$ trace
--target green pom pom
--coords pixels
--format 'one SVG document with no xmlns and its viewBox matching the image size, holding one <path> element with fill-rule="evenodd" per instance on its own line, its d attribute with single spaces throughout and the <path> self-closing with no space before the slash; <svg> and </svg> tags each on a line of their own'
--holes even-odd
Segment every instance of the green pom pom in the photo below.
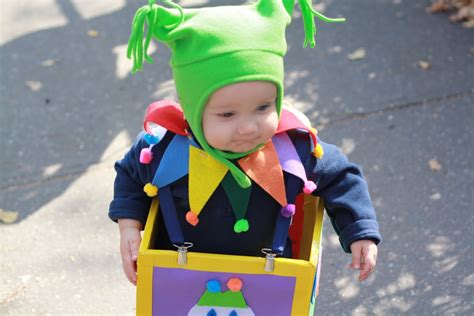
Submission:
<svg viewBox="0 0 474 316">
<path fill-rule="evenodd" d="M 240 233 L 245 232 L 249 230 L 249 224 L 247 220 L 245 219 L 239 219 L 234 225 L 234 230 L 236 233 Z"/>
</svg>

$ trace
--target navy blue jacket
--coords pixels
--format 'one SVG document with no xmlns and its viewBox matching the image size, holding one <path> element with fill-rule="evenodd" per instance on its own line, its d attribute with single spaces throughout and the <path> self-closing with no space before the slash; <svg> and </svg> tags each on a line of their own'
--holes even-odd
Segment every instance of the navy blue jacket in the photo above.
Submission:
<svg viewBox="0 0 474 316">
<path fill-rule="evenodd" d="M 246 215 L 250 228 L 247 232 L 238 234 L 233 231 L 235 217 L 222 185 L 219 185 L 204 207 L 199 217 L 199 224 L 194 227 L 186 222 L 185 215 L 189 210 L 188 195 L 188 175 L 171 184 L 171 189 L 185 241 L 194 243 L 192 251 L 212 253 L 261 256 L 261 248 L 270 248 L 278 212 L 282 207 L 267 193 L 253 182 L 250 199 Z M 381 241 L 378 225 L 365 180 L 358 166 L 349 162 L 336 146 L 319 141 L 324 150 L 324 157 L 318 160 L 311 154 L 309 134 L 301 131 L 292 131 L 288 133 L 293 142 L 296 137 L 304 137 L 307 148 L 298 153 L 305 167 L 308 179 L 314 181 L 318 187 L 312 194 L 323 198 L 326 210 L 344 251 L 349 252 L 351 243 L 363 239 L 370 239 L 377 243 Z M 117 174 L 114 187 L 114 198 L 110 205 L 109 216 L 114 221 L 123 218 L 135 219 L 145 224 L 152 199 L 144 193 L 143 188 L 146 183 L 151 182 L 166 148 L 174 135 L 169 131 L 160 143 L 153 147 L 153 160 L 151 164 L 145 165 L 139 162 L 140 150 L 149 146 L 142 138 L 143 134 L 139 134 L 132 147 L 122 160 L 116 162 L 115 167 Z M 158 234 L 155 247 L 161 249 L 175 249 L 169 240 L 162 218 L 158 218 Z M 284 256 L 291 256 L 289 245 L 285 250 Z M 285 183 L 289 177 L 285 172 Z"/>
</svg>

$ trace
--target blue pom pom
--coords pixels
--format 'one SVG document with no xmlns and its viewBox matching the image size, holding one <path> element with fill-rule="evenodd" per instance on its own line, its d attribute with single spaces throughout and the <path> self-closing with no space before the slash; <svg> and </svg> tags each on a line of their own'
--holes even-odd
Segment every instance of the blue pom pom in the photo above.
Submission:
<svg viewBox="0 0 474 316">
<path fill-rule="evenodd" d="M 234 310 L 228 315 L 231 316 L 238 316 L 237 312 Z"/>
<path fill-rule="evenodd" d="M 207 282 L 207 290 L 212 293 L 217 293 L 221 291 L 221 285 L 219 281 L 217 280 L 212 280 Z"/>
<path fill-rule="evenodd" d="M 153 135 L 149 134 L 145 134 L 143 137 L 144 140 L 150 145 L 154 145 L 158 143 L 159 142 L 159 138 Z"/>
</svg>

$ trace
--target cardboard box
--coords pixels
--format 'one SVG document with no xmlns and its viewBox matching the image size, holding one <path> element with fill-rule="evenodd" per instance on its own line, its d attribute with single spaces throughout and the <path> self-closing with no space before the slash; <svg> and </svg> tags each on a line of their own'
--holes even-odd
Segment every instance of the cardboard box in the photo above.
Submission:
<svg viewBox="0 0 474 316">
<path fill-rule="evenodd" d="M 318 283 L 322 228 L 324 209 L 322 201 L 310 195 L 299 196 L 299 202 L 290 233 L 293 242 L 296 238 L 296 259 L 274 258 L 274 272 L 265 272 L 266 257 L 257 257 L 211 254 L 192 252 L 192 248 L 186 255 L 187 261 L 186 265 L 178 264 L 178 251 L 153 249 L 157 229 L 158 199 L 153 200 L 145 228 L 138 259 L 137 306 L 137 315 L 156 315 L 160 316 L 187 315 L 229 315 L 233 316 L 252 315 L 266 316 L 313 315 Z"/>
</svg>

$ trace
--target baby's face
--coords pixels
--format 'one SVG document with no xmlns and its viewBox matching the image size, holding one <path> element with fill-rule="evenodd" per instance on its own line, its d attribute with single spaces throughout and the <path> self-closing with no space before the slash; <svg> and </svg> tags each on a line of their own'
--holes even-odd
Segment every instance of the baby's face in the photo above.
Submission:
<svg viewBox="0 0 474 316">
<path fill-rule="evenodd" d="M 259 144 L 266 143 L 274 134 L 278 125 L 278 116 L 276 108 L 277 88 L 273 83 L 265 81 L 250 81 L 237 83 L 225 86 L 215 91 L 209 99 L 205 107 L 202 118 L 202 127 L 204 135 L 209 145 L 215 148 L 223 151 L 238 152 L 246 152 L 256 148 Z"/>
</svg>

